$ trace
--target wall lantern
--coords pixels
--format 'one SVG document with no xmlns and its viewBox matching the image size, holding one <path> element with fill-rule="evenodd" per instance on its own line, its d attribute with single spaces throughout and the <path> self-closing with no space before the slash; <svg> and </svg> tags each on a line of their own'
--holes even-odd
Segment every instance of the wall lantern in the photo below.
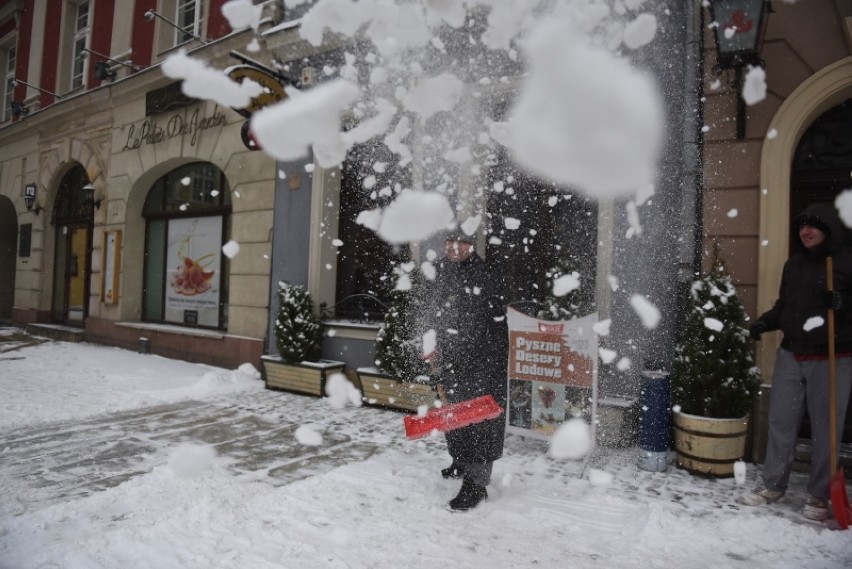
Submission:
<svg viewBox="0 0 852 569">
<path fill-rule="evenodd" d="M 710 12 L 714 27 L 714 32 L 717 50 L 717 63 L 714 69 L 718 74 L 723 70 L 732 69 L 736 72 L 733 83 L 737 96 L 737 139 L 745 138 L 745 103 L 741 96 L 743 85 L 743 67 L 748 66 L 765 66 L 760 54 L 765 35 L 768 14 L 773 12 L 770 0 L 710 0 Z"/>
<path fill-rule="evenodd" d="M 110 68 L 109 64 L 105 61 L 96 61 L 94 67 L 94 74 L 96 79 L 100 81 L 110 80 L 114 80 L 116 76 L 116 72 Z"/>
<path fill-rule="evenodd" d="M 32 211 L 34 214 L 38 215 L 41 210 L 41 206 L 36 202 L 36 184 L 27 184 L 25 187 L 24 194 L 23 198 L 24 198 L 25 205 L 28 211 Z M 35 209 L 32 208 L 35 206 Z"/>
<path fill-rule="evenodd" d="M 82 190 L 84 193 L 84 199 L 85 203 L 92 204 L 95 209 L 99 209 L 100 204 L 102 200 L 100 199 L 95 200 L 95 187 L 89 182 L 83 186 Z"/>
<path fill-rule="evenodd" d="M 18 117 L 25 116 L 30 112 L 29 108 L 19 101 L 13 101 L 9 104 L 13 115 Z"/>
</svg>

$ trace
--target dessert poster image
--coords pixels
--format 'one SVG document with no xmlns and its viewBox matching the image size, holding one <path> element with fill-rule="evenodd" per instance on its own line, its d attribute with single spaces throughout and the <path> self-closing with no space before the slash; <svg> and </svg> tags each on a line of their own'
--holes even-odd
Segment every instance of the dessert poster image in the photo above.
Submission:
<svg viewBox="0 0 852 569">
<path fill-rule="evenodd" d="M 219 314 L 219 284 L 221 268 L 222 222 L 220 216 L 200 218 L 174 219 L 169 221 L 165 295 L 166 301 L 166 320 L 171 322 L 197 324 L 203 326 L 218 326 Z"/>
<path fill-rule="evenodd" d="M 597 314 L 561 321 L 545 321 L 527 315 L 510 307 L 507 313 L 509 333 L 507 432 L 544 439 L 549 438 L 562 423 L 573 418 L 579 418 L 589 423 L 594 435 L 594 425 L 591 420 L 596 411 L 597 395 L 597 360 L 598 340 L 592 326 L 598 321 Z"/>
</svg>

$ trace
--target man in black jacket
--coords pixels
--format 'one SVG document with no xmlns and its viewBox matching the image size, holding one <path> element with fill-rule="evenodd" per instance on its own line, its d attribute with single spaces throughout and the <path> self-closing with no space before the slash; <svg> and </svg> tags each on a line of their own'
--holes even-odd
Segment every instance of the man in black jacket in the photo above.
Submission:
<svg viewBox="0 0 852 569">
<path fill-rule="evenodd" d="M 740 503 L 753 506 L 776 502 L 784 496 L 789 480 L 799 428 L 807 405 L 812 434 L 812 444 L 808 496 L 803 511 L 804 516 L 813 520 L 826 520 L 828 515 L 829 482 L 836 466 L 830 463 L 828 412 L 828 349 L 827 312 L 833 309 L 836 315 L 835 344 L 836 374 L 837 441 L 840 441 L 852 382 L 852 309 L 849 296 L 852 291 L 852 252 L 843 246 L 843 226 L 834 208 L 826 203 L 807 207 L 794 221 L 793 230 L 804 248 L 789 258 L 783 270 L 779 297 L 773 308 L 760 316 L 750 328 L 751 337 L 758 341 L 763 333 L 781 329 L 784 337 L 777 355 L 772 384 L 769 415 L 769 438 L 762 476 L 764 483 L 752 492 L 740 497 Z M 829 291 L 827 285 L 827 256 L 833 259 L 833 290 Z"/>
<path fill-rule="evenodd" d="M 436 365 L 439 393 L 445 393 L 446 403 L 455 403 L 490 394 L 501 407 L 505 408 L 506 399 L 508 338 L 505 317 L 505 303 L 498 280 L 489 277 L 485 261 L 475 252 L 472 239 L 463 233 L 449 235 L 445 243 L 446 256 L 438 265 L 432 300 L 434 308 L 427 315 L 428 325 L 436 331 L 436 352 L 425 356 Z M 494 461 L 502 456 L 505 431 L 505 416 L 445 433 L 453 463 L 441 473 L 446 478 L 464 478 L 459 494 L 448 504 L 453 510 L 464 511 L 474 507 L 486 498 Z"/>
</svg>

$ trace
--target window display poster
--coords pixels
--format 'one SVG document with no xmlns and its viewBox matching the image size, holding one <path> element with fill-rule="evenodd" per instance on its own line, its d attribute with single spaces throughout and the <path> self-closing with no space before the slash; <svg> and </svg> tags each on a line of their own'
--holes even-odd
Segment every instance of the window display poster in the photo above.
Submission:
<svg viewBox="0 0 852 569">
<path fill-rule="evenodd" d="M 597 361 L 598 341 L 592 326 L 598 321 L 597 313 L 565 321 L 547 321 L 528 316 L 510 307 L 507 315 L 510 345 L 508 369 L 507 432 L 539 438 L 549 438 L 561 423 L 574 418 L 581 418 L 589 424 L 593 435 L 597 401 Z"/>
<path fill-rule="evenodd" d="M 168 222 L 168 235 L 165 307 L 165 321 L 181 324 L 185 322 L 185 311 L 197 312 L 197 325 L 202 326 L 218 327 L 219 323 L 219 314 L 220 292 L 219 285 L 221 268 L 222 226 L 221 216 L 195 218 L 173 219 Z"/>
</svg>

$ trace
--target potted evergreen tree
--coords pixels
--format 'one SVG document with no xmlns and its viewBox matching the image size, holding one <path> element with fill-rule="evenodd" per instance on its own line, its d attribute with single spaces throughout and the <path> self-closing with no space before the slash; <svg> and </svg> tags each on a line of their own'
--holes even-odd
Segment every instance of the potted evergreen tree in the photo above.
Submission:
<svg viewBox="0 0 852 569">
<path fill-rule="evenodd" d="M 749 416 L 753 408 L 761 383 L 760 373 L 754 362 L 753 347 L 746 325 L 748 317 L 715 244 L 712 264 L 709 270 L 690 286 L 688 303 L 680 329 L 673 366 L 672 391 L 676 447 L 679 465 L 691 472 L 720 477 L 733 475 L 733 464 L 744 456 Z"/>
<path fill-rule="evenodd" d="M 437 397 L 425 374 L 426 370 L 420 355 L 420 342 L 418 337 L 416 320 L 419 304 L 412 290 L 394 290 L 391 295 L 391 302 L 377 335 L 375 347 L 375 367 L 362 367 L 357 370 L 365 403 L 373 405 L 408 411 L 416 411 L 420 405 L 432 405 Z M 412 280 L 416 278 L 413 274 L 407 274 L 408 278 Z"/>
<path fill-rule="evenodd" d="M 325 381 L 329 374 L 335 371 L 342 371 L 345 363 L 321 359 L 322 324 L 314 312 L 314 305 L 310 293 L 302 285 L 294 285 L 281 281 L 278 289 L 279 309 L 274 328 L 279 356 L 262 356 L 265 385 L 270 389 L 278 389 L 320 396 L 324 394 Z"/>
</svg>

